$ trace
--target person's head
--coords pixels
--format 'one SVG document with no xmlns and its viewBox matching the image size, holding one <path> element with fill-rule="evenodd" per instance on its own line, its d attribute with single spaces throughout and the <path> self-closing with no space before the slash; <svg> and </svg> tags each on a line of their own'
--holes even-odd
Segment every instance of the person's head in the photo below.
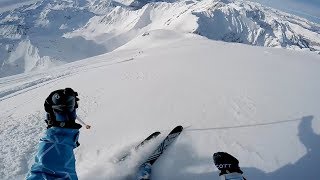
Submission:
<svg viewBox="0 0 320 180">
<path fill-rule="evenodd" d="M 55 92 L 52 96 L 52 109 L 54 113 L 55 117 L 57 121 L 62 121 L 75 120 L 76 116 L 76 112 L 75 111 L 77 107 L 77 100 L 78 100 L 77 96 L 78 94 L 73 89 L 69 88 L 64 88 L 66 89 Z"/>
</svg>

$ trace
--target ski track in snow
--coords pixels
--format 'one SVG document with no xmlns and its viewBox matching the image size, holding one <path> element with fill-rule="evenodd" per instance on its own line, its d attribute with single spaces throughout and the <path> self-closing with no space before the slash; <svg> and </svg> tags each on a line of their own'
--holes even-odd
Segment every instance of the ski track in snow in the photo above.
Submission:
<svg viewBox="0 0 320 180">
<path fill-rule="evenodd" d="M 50 84 L 76 74 L 80 72 L 86 71 L 97 68 L 101 68 L 105 66 L 115 65 L 116 64 L 128 62 L 133 60 L 133 58 L 115 62 L 113 62 L 103 63 L 103 65 L 99 65 L 93 66 L 89 68 L 81 68 L 84 66 L 74 67 L 73 68 L 81 69 L 79 70 L 70 70 L 72 71 L 65 70 L 63 70 L 68 72 L 57 75 L 50 75 L 46 77 L 43 78 L 44 75 L 41 74 L 36 76 L 39 76 L 39 78 L 36 77 L 36 80 L 35 80 L 21 84 L 12 88 L 6 89 L 1 91 L 0 94 L 0 101 L 10 98 L 34 89 L 37 88 Z M 33 77 L 25 77 L 21 78 L 18 78 L 3 82 L 0 81 L 0 85 L 1 85 L 5 87 L 7 83 L 8 84 L 13 84 L 25 81 L 27 81 L 32 78 L 33 80 Z"/>
<path fill-rule="evenodd" d="M 248 97 L 243 97 L 239 96 L 241 97 L 236 97 L 232 98 L 230 107 L 233 107 L 231 108 L 234 112 L 233 113 L 234 115 L 234 119 L 237 120 L 242 119 L 240 118 L 247 119 L 253 121 L 253 116 L 255 115 L 256 111 L 256 105 L 255 105 L 253 100 L 252 100 Z"/>
</svg>

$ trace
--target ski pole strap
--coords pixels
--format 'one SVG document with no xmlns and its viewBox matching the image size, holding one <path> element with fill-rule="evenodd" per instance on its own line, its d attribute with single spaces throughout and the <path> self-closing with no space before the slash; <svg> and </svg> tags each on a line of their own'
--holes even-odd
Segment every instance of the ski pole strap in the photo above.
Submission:
<svg viewBox="0 0 320 180">
<path fill-rule="evenodd" d="M 83 126 L 79 124 L 74 122 L 75 121 L 67 121 L 63 122 L 52 120 L 47 120 L 48 126 L 47 128 L 54 127 L 66 128 L 75 129 L 79 129 Z"/>
<path fill-rule="evenodd" d="M 235 172 L 234 173 L 224 174 L 220 176 L 221 178 L 221 180 L 246 180 L 242 175 L 242 174 Z"/>
</svg>

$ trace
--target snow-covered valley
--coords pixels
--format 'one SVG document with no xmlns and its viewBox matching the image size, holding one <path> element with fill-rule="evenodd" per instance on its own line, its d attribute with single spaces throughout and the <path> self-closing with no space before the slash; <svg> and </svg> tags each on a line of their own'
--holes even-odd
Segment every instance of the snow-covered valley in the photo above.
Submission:
<svg viewBox="0 0 320 180">
<path fill-rule="evenodd" d="M 48 71 L 28 73 L 0 79 L 1 89 L 0 107 L 1 111 L 0 132 L 1 143 L 0 156 L 1 162 L 0 179 L 23 179 L 33 161 L 38 141 L 45 129 L 43 103 L 47 95 L 53 90 L 70 86 L 79 92 L 80 98 L 79 116 L 92 126 L 92 130 L 81 129 L 80 140 L 81 146 L 76 150 L 77 170 L 80 179 L 103 179 L 120 180 L 133 173 L 138 165 L 163 137 L 158 138 L 133 155 L 123 163 L 115 164 L 113 160 L 153 131 L 160 130 L 164 134 L 179 123 L 186 128 L 179 138 L 157 162 L 154 166 L 152 179 L 157 180 L 207 180 L 218 179 L 218 173 L 212 162 L 212 154 L 217 151 L 227 151 L 238 158 L 247 179 L 273 179 L 277 180 L 290 179 L 298 180 L 305 179 L 317 179 L 317 164 L 320 160 L 319 148 L 320 128 L 319 114 L 320 100 L 319 90 L 320 64 L 320 56 L 309 52 L 259 47 L 214 41 L 193 34 L 183 34 L 165 30 L 158 30 L 137 38 L 116 51 L 58 67 Z"/>
</svg>

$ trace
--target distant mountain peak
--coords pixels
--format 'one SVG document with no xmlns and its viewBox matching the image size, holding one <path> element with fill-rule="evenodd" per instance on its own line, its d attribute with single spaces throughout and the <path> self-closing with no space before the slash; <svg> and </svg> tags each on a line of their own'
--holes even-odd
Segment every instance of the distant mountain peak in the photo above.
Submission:
<svg viewBox="0 0 320 180">
<path fill-rule="evenodd" d="M 181 1 L 171 0 L 122 0 L 117 1 L 105 0 L 79 0 L 75 1 L 65 0 L 43 0 L 30 5 L 20 7 L 15 10 L 5 12 L 0 14 L 0 58 L 1 64 L 0 77 L 39 69 L 39 66 L 50 67 L 44 63 L 43 58 L 52 65 L 70 62 L 112 51 L 145 33 L 158 29 L 169 30 L 179 33 L 193 33 L 214 40 L 247 44 L 251 45 L 292 49 L 299 49 L 320 52 L 320 25 L 306 20 L 302 18 L 251 2 L 234 0 L 205 0 L 201 1 L 185 0 Z M 28 42 L 28 47 L 33 48 L 38 55 L 22 54 L 18 49 L 21 42 Z M 24 61 L 30 61 L 30 57 L 37 58 L 32 60 L 35 67 L 21 68 L 9 72 L 5 69 L 14 69 L 17 64 L 31 64 Z M 32 51 L 22 51 L 27 54 Z"/>
</svg>

